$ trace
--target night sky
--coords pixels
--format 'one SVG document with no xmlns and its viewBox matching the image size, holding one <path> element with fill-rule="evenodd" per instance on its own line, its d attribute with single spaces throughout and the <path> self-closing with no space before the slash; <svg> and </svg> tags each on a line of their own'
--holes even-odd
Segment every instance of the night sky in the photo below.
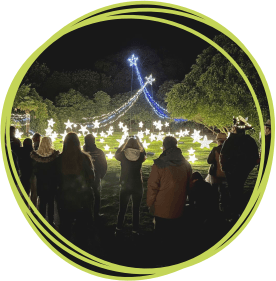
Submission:
<svg viewBox="0 0 276 281">
<path fill-rule="evenodd" d="M 94 70 L 94 63 L 100 59 L 104 59 L 115 54 L 123 51 L 126 55 L 126 60 L 131 53 L 135 53 L 135 48 L 148 47 L 157 53 L 161 60 L 167 58 L 176 59 L 183 64 L 183 72 L 177 74 L 177 77 L 167 77 L 170 79 L 177 79 L 182 80 L 190 70 L 191 65 L 195 63 L 196 56 L 201 53 L 203 49 L 207 48 L 209 44 L 192 34 L 183 30 L 165 24 L 142 20 L 115 20 L 93 24 L 76 30 L 65 35 L 55 42 L 46 50 L 41 55 L 38 59 L 38 62 L 47 64 L 51 71 L 72 71 L 82 69 L 89 69 Z M 216 30 L 202 25 L 200 31 L 210 38 L 213 38 L 220 33 Z M 196 27 L 197 23 L 190 23 L 190 27 Z"/>
</svg>

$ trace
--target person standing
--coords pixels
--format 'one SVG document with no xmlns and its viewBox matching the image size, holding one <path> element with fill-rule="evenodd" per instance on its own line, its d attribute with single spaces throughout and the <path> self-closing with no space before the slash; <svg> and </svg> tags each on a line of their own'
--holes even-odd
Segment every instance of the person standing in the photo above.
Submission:
<svg viewBox="0 0 276 281">
<path fill-rule="evenodd" d="M 105 175 L 107 170 L 107 163 L 105 155 L 103 151 L 96 146 L 95 141 L 95 137 L 91 134 L 87 134 L 84 139 L 85 141 L 85 145 L 83 146 L 83 150 L 88 153 L 89 153 L 92 159 L 94 167 L 95 177 L 94 189 L 93 190 L 95 199 L 94 210 L 94 216 L 96 219 L 103 215 L 103 214 L 100 213 L 101 201 L 101 182 Z"/>
<path fill-rule="evenodd" d="M 21 146 L 22 146 L 21 142 L 17 137 L 16 139 L 15 134 L 16 128 L 14 126 L 10 126 L 10 136 L 11 150 L 18 156 L 20 152 L 19 151 Z"/>
<path fill-rule="evenodd" d="M 34 150 L 38 150 L 41 138 L 41 135 L 39 133 L 35 133 L 32 138 L 33 144 L 33 146 Z"/>
<path fill-rule="evenodd" d="M 170 236 L 177 232 L 180 222 L 179 220 L 183 213 L 192 173 L 192 169 L 190 164 L 183 156 L 181 151 L 177 146 L 177 141 L 174 137 L 168 136 L 163 141 L 163 152 L 158 159 L 154 160 L 154 161 L 148 181 L 147 202 L 148 207 L 152 209 L 155 219 L 155 227 L 156 233 L 162 237 L 169 235 Z"/>
<path fill-rule="evenodd" d="M 267 163 L 269 155 L 271 142 L 271 121 L 269 120 L 267 120 L 265 124 L 265 146 L 264 163 L 264 170 L 265 170 Z"/>
<path fill-rule="evenodd" d="M 234 122 L 231 133 L 227 140 L 225 141 L 221 150 L 220 158 L 221 168 L 225 173 L 227 181 L 230 198 L 228 214 L 230 221 L 237 220 L 243 211 L 244 208 L 243 203 L 243 188 L 246 180 L 249 174 L 257 163 L 258 158 L 259 160 L 258 148 L 256 143 L 254 139 L 249 135 L 245 134 L 246 130 L 250 130 L 254 128 L 242 117 L 240 116 L 234 119 L 233 118 Z"/>
<path fill-rule="evenodd" d="M 142 177 L 142 172 L 141 167 L 146 158 L 146 154 L 144 149 L 141 143 L 137 137 L 131 137 L 126 139 L 124 144 L 116 151 L 115 156 L 116 159 L 121 162 L 121 170 L 120 183 L 121 185 L 119 199 L 120 201 L 119 210 L 115 235 L 121 233 L 123 225 L 125 215 L 130 198 L 131 196 L 132 200 L 133 224 L 133 229 L 132 233 L 135 235 L 139 235 L 140 206 L 143 194 Z"/>
</svg>

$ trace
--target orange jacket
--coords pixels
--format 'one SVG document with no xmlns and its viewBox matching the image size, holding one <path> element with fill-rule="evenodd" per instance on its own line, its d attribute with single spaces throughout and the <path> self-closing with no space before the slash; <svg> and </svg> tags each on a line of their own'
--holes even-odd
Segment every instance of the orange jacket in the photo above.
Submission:
<svg viewBox="0 0 276 281">
<path fill-rule="evenodd" d="M 192 173 L 192 169 L 190 165 L 186 159 L 183 165 L 177 166 L 170 166 L 163 168 L 159 168 L 155 163 L 152 167 L 151 173 L 148 180 L 147 199 L 147 205 L 150 207 L 154 205 L 154 215 L 163 218 L 167 218 L 171 219 L 180 217 L 182 215 L 186 200 L 190 180 Z"/>
</svg>

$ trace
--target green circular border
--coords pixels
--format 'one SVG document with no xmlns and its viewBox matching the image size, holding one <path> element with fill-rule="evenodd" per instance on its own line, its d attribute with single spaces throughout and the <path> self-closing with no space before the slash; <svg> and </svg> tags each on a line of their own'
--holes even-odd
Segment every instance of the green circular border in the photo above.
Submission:
<svg viewBox="0 0 276 281">
<path fill-rule="evenodd" d="M 5 156 L 4 162 L 8 177 L 15 197 L 24 215 L 31 226 L 41 239 L 59 256 L 74 266 L 84 271 L 97 276 L 118 280 L 123 279 L 129 280 L 134 279 L 138 280 L 152 278 L 165 275 L 195 264 L 200 262 L 210 257 L 220 251 L 235 239 L 248 223 L 256 211 L 265 190 L 271 168 L 274 148 L 274 130 L 272 130 L 272 139 L 270 153 L 265 171 L 262 177 L 263 163 L 261 159 L 260 170 L 252 196 L 246 208 L 238 222 L 233 227 L 218 243 L 208 250 L 195 258 L 179 264 L 162 268 L 132 268 L 111 263 L 100 259 L 89 254 L 75 246 L 64 238 L 44 220 L 27 196 L 17 174 L 12 158 L 11 150 L 9 141 L 7 142 L 8 152 L 8 156 L 11 166 L 10 170 L 8 160 Z M 55 34 L 49 39 L 31 55 L 21 67 L 13 80 L 6 97 L 2 114 L 1 135 L 3 156 L 5 153 L 5 132 L 9 140 L 9 130 L 10 122 L 11 110 L 16 93 L 19 86 L 28 69 L 41 53 L 54 42 L 62 36 L 67 33 L 87 25 L 99 22 L 111 20 L 136 19 L 153 21 L 167 24 L 190 32 L 204 40 L 223 54 L 235 67 L 241 75 L 246 83 L 252 95 L 258 112 L 260 124 L 264 124 L 258 100 L 251 84 L 242 70 L 232 57 L 213 41 L 196 31 L 183 25 L 168 20 L 147 16 L 128 15 L 124 13 L 141 12 L 157 12 L 173 14 L 193 19 L 213 27 L 226 35 L 238 45 L 249 57 L 256 69 L 264 86 L 270 110 L 271 121 L 275 125 L 275 119 L 271 95 L 265 78 L 259 66 L 253 57 L 243 44 L 228 30 L 213 20 L 203 15 L 192 10 L 175 5 L 159 2 L 138 1 L 121 3 L 102 8 L 87 14 L 70 23 Z M 100 268 L 120 273 L 136 274 L 141 276 L 133 277 L 121 277 L 103 274 L 90 270 L 75 263 L 56 250 L 49 241 L 49 240 L 63 250 L 80 260 Z M 132 5 L 152 5 L 152 8 L 130 8 L 123 10 L 113 11 L 104 13 L 109 9 L 134 6 Z M 39 222 L 36 217 L 43 222 L 62 243 L 52 236 Z M 11 174 L 13 173 L 21 191 L 21 196 L 18 190 Z M 264 129 L 261 125 L 262 143 L 264 149 Z M 24 202 L 23 198 L 31 207 L 35 215 L 33 215 Z M 154 7 L 155 5 L 162 6 L 162 9 Z M 170 10 L 170 8 L 181 10 L 181 11 Z"/>
</svg>

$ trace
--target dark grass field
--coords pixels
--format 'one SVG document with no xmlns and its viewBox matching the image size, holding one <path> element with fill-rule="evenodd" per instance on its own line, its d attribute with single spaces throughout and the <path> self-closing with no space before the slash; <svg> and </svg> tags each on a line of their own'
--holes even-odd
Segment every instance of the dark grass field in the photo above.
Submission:
<svg viewBox="0 0 276 281">
<path fill-rule="evenodd" d="M 153 217 L 149 213 L 146 203 L 147 181 L 154 161 L 162 152 L 162 141 L 153 141 L 151 144 L 148 137 L 143 138 L 150 144 L 146 152 L 151 152 L 155 155 L 148 155 L 142 167 L 144 192 L 143 198 L 140 209 L 140 233 L 139 237 L 132 237 L 132 220 L 131 201 L 129 204 L 125 218 L 125 222 L 122 236 L 118 238 L 114 236 L 119 206 L 119 189 L 120 163 L 115 158 L 107 160 L 108 166 L 107 174 L 102 182 L 101 203 L 101 212 L 105 215 L 92 227 L 79 231 L 78 226 L 75 226 L 75 236 L 73 242 L 82 249 L 102 259 L 118 264 L 135 267 L 154 267 L 171 265 L 176 263 L 183 262 L 194 257 L 203 252 L 220 240 L 231 228 L 234 225 L 226 224 L 222 213 L 218 215 L 211 224 L 211 229 L 204 229 L 197 224 L 197 215 L 193 212 L 189 206 L 185 206 L 185 213 L 182 226 L 178 236 L 180 242 L 175 246 L 172 241 L 156 241 L 153 229 Z M 210 149 L 205 148 L 201 149 L 199 143 L 193 143 L 192 137 L 185 137 L 180 139 L 178 146 L 187 160 L 189 159 L 189 154 L 188 150 L 192 147 L 198 160 L 191 164 L 193 171 L 198 171 L 205 177 L 207 176 L 209 167 L 206 160 L 211 150 L 216 144 L 215 142 L 210 144 Z M 122 133 L 114 133 L 114 135 L 106 138 L 104 143 L 99 142 L 100 138 L 96 138 L 96 143 L 98 147 L 108 154 L 110 150 L 114 155 L 120 143 L 115 140 L 121 138 Z M 244 188 L 244 205 L 246 206 L 254 187 L 257 176 L 257 171 L 255 168 L 249 176 Z M 55 140 L 54 147 L 62 151 L 62 140 Z M 103 149 L 107 143 L 111 147 L 108 152 Z M 166 244 L 169 250 L 159 252 Z M 214 135 L 210 134 L 207 139 L 215 139 Z M 83 137 L 80 137 L 81 145 L 83 145 Z"/>
</svg>

